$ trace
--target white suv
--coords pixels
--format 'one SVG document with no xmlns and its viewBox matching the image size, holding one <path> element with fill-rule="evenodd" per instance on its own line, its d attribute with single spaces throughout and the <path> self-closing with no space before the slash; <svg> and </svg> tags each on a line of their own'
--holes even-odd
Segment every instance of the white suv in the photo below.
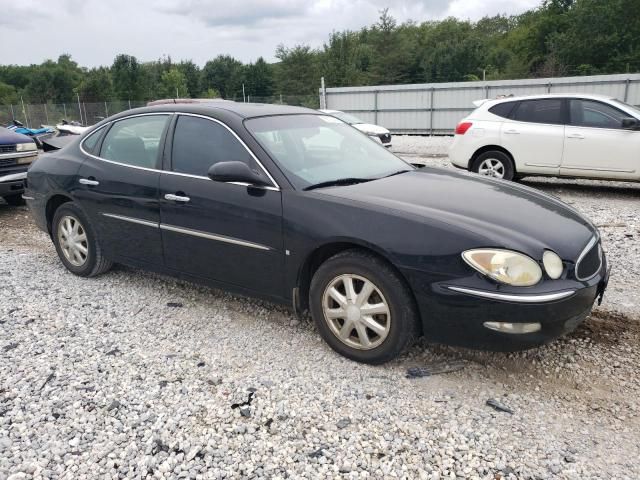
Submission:
<svg viewBox="0 0 640 480">
<path fill-rule="evenodd" d="M 514 97 L 474 102 L 479 107 L 457 125 L 454 140 L 449 151 L 450 160 L 455 166 L 486 175 L 510 180 L 524 176 L 535 175 L 640 181 L 640 109 L 610 97 L 584 94 L 549 95 Z"/>
</svg>

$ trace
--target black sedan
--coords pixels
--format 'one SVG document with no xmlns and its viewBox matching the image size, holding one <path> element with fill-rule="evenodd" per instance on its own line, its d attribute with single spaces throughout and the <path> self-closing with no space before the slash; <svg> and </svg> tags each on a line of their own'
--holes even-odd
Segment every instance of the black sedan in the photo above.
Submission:
<svg viewBox="0 0 640 480">
<path fill-rule="evenodd" d="M 381 363 L 394 358 L 421 334 L 434 341 L 486 349 L 511 350 L 536 346 L 574 329 L 589 313 L 595 300 L 603 294 L 609 275 L 597 228 L 570 207 L 536 190 L 479 176 L 434 168 L 415 169 L 344 122 L 311 110 L 292 107 L 214 102 L 210 103 L 161 105 L 123 112 L 104 121 L 56 153 L 44 155 L 29 170 L 26 198 L 37 224 L 51 236 L 63 265 L 75 275 L 93 276 L 107 271 L 113 262 L 124 263 L 291 305 L 297 313 L 309 311 L 326 342 L 341 354 L 360 362 Z"/>
</svg>

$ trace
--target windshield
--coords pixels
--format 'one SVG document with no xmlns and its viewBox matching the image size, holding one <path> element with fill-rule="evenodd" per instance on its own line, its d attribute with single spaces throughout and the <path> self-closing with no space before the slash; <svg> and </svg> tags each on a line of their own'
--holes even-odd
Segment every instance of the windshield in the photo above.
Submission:
<svg viewBox="0 0 640 480">
<path fill-rule="evenodd" d="M 330 115 L 339 119 L 351 125 L 356 124 L 361 124 L 365 123 L 365 122 L 358 118 L 352 115 L 342 112 L 332 112 L 327 114 Z"/>
<path fill-rule="evenodd" d="M 277 163 L 292 184 L 298 189 L 304 189 L 311 186 L 343 179 L 356 179 L 373 180 L 399 172 L 414 169 L 409 164 L 392 154 L 387 149 L 376 143 L 354 128 L 330 116 L 320 115 L 284 115 L 250 119 L 245 122 L 246 127 Z"/>
<path fill-rule="evenodd" d="M 634 113 L 636 117 L 640 119 L 640 108 L 639 108 L 635 106 L 616 99 L 614 99 L 612 103 L 617 104 L 624 107 L 629 110 L 630 110 Z"/>
</svg>

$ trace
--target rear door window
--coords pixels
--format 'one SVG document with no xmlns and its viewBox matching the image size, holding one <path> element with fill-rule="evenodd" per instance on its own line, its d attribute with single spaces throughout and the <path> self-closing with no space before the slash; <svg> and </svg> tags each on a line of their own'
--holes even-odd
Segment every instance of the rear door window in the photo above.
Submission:
<svg viewBox="0 0 640 480">
<path fill-rule="evenodd" d="M 563 98 L 548 99 L 528 100 L 520 101 L 513 115 L 514 120 L 523 122 L 549 124 L 564 124 L 563 105 Z"/>
<path fill-rule="evenodd" d="M 104 138 L 100 152 L 100 157 L 127 165 L 148 168 L 157 168 L 161 141 L 170 115 L 146 115 L 126 119 L 115 122 Z"/>
</svg>

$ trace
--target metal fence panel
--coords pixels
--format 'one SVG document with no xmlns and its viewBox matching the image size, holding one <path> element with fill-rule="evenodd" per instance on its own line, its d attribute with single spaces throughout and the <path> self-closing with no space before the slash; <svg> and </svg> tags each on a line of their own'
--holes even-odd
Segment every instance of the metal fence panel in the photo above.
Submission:
<svg viewBox="0 0 640 480">
<path fill-rule="evenodd" d="M 581 93 L 600 94 L 614 97 L 634 105 L 640 105 L 640 74 L 616 75 L 489 81 L 483 82 L 460 82 L 425 84 L 327 88 L 326 93 L 327 108 L 350 112 L 366 121 L 381 124 L 395 133 L 442 134 L 451 134 L 459 120 L 470 113 L 474 108 L 472 101 L 506 95 L 520 96 L 553 93 Z"/>
</svg>

